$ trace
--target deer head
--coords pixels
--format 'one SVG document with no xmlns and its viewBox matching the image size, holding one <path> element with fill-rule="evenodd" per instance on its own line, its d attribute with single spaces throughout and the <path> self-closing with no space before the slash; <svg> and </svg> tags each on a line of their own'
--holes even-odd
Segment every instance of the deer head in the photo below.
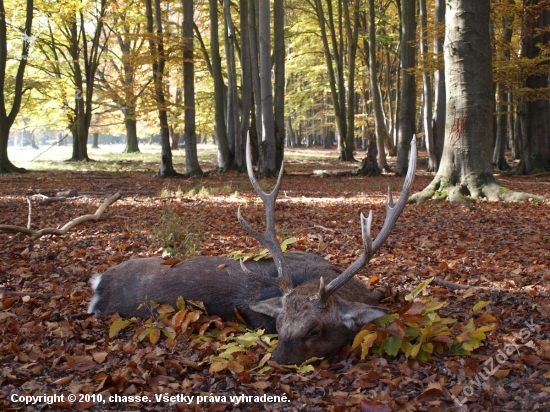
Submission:
<svg viewBox="0 0 550 412">
<path fill-rule="evenodd" d="M 362 213 L 360 217 L 364 252 L 352 265 L 326 285 L 322 276 L 318 284 L 313 282 L 294 287 L 292 277 L 287 268 L 282 250 L 276 236 L 274 219 L 275 201 L 280 188 L 283 171 L 282 167 L 276 184 L 272 192 L 268 194 L 261 189 L 254 176 L 251 160 L 250 138 L 248 138 L 246 158 L 248 174 L 253 187 L 265 205 L 266 215 L 266 231 L 262 233 L 252 229 L 243 217 L 239 207 L 238 220 L 247 233 L 266 247 L 272 255 L 278 272 L 277 279 L 250 272 L 241 260 L 241 268 L 249 276 L 267 285 L 277 285 L 281 291 L 282 295 L 251 304 L 250 308 L 255 311 L 275 318 L 279 340 L 279 344 L 273 355 L 274 361 L 288 363 L 300 363 L 313 356 L 327 356 L 337 353 L 345 342 L 351 340 L 356 332 L 364 325 L 384 315 L 387 310 L 358 302 L 349 300 L 337 293 L 339 288 L 352 279 L 356 273 L 366 265 L 390 234 L 407 201 L 413 181 L 417 156 L 415 138 L 411 143 L 411 150 L 408 170 L 399 200 L 394 204 L 391 192 L 388 187 L 388 196 L 386 204 L 386 219 L 380 232 L 373 242 L 371 235 L 372 210 L 366 219 Z"/>
</svg>

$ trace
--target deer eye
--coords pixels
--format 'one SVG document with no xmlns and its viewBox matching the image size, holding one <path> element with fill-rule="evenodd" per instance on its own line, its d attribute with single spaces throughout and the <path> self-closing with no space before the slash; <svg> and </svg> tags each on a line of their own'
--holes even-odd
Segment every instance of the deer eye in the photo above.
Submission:
<svg viewBox="0 0 550 412">
<path fill-rule="evenodd" d="M 321 330 L 319 328 L 315 328 L 309 332 L 308 337 L 315 338 L 320 336 L 321 334 Z"/>
</svg>

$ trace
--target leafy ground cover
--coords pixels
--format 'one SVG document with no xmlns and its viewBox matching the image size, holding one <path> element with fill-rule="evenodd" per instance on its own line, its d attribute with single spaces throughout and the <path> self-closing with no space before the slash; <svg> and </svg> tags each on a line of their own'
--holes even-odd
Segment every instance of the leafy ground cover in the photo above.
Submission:
<svg viewBox="0 0 550 412">
<path fill-rule="evenodd" d="M 32 228 L 55 227 L 86 213 L 93 213 L 106 197 L 118 191 L 124 197 L 109 207 L 99 221 L 84 223 L 63 237 L 43 237 L 30 245 L 25 238 L 0 233 L 0 287 L 7 292 L 0 298 L 0 403 L 5 410 L 271 410 L 452 411 L 467 410 L 514 411 L 550 409 L 550 261 L 550 206 L 548 202 L 507 203 L 479 202 L 466 206 L 446 202 L 408 205 L 386 244 L 359 276 L 366 281 L 391 291 L 383 305 L 400 316 L 398 322 L 411 321 L 420 313 L 406 299 L 420 283 L 433 278 L 449 282 L 433 282 L 419 294 L 425 306 L 436 300 L 447 304 L 438 310 L 441 316 L 458 320 L 448 327 L 474 350 L 469 356 L 434 350 L 428 360 L 414 356 L 414 348 L 388 356 L 400 327 L 386 326 L 394 334 L 368 328 L 336 357 L 293 368 L 272 363 L 268 355 L 277 338 L 242 329 L 237 323 L 223 323 L 194 306 L 181 307 L 175 324 L 186 332 L 171 336 L 158 324 L 134 323 L 125 326 L 113 318 L 95 318 L 85 313 L 90 296 L 89 276 L 131 258 L 171 253 L 179 260 L 196 254 L 219 255 L 237 251 L 258 252 L 264 249 L 240 229 L 235 215 L 240 204 L 252 224 L 263 226 L 263 211 L 244 174 L 230 173 L 202 179 L 151 179 L 154 169 L 111 172 L 94 170 L 88 165 L 88 171 L 37 172 L 21 175 L 0 175 L 0 224 L 27 225 L 28 207 L 24 196 L 32 194 Z M 401 178 L 315 177 L 305 175 L 315 167 L 306 157 L 289 161 L 275 216 L 281 239 L 297 238 L 287 249 L 317 253 L 342 269 L 356 259 L 361 246 L 358 212 L 374 211 L 374 236 L 384 220 L 385 187 L 400 188 Z M 501 176 L 498 182 L 510 188 L 550 197 L 550 176 L 524 178 Z M 79 196 L 56 201 L 41 196 L 75 190 Z M 22 395 L 42 396 L 57 394 L 64 398 L 35 398 L 36 404 L 24 405 Z M 419 171 L 414 189 L 421 190 L 432 177 Z M 479 330 L 478 318 L 494 321 L 494 328 Z M 68 400 L 69 394 L 77 394 L 77 402 Z M 378 347 L 372 334 L 380 335 Z M 268 188 L 274 181 L 261 182 Z"/>
</svg>

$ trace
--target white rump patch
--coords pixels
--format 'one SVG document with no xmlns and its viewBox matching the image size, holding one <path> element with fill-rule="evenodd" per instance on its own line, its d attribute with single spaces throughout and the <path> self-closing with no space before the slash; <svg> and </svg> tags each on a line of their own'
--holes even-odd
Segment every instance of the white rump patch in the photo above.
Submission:
<svg viewBox="0 0 550 412">
<path fill-rule="evenodd" d="M 103 274 L 94 274 L 90 280 L 91 285 L 94 292 L 95 292 L 101 281 L 102 275 Z"/>
<path fill-rule="evenodd" d="M 94 313 L 95 311 L 95 307 L 98 302 L 100 298 L 101 297 L 97 294 L 96 290 L 99 285 L 101 281 L 102 274 L 95 274 L 90 280 L 91 285 L 94 292 L 94 294 L 88 307 L 88 309 L 87 313 Z"/>
</svg>

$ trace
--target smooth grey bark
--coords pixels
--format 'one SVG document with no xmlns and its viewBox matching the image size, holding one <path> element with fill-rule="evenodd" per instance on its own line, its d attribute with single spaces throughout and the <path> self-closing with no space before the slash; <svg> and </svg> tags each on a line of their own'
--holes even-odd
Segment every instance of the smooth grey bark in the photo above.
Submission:
<svg viewBox="0 0 550 412">
<path fill-rule="evenodd" d="M 124 36 L 117 34 L 117 36 L 123 56 L 123 74 L 121 78 L 123 85 L 123 94 L 124 102 L 121 106 L 126 130 L 126 146 L 123 153 L 133 153 L 140 152 L 137 135 L 137 121 L 136 112 L 137 98 L 146 90 L 144 85 L 137 94 L 134 89 L 135 81 L 135 74 L 134 65 L 131 44 L 131 37 L 129 29 L 125 23 L 123 27 L 125 30 Z"/>
<path fill-rule="evenodd" d="M 532 95 L 523 97 L 520 106 L 519 118 L 521 123 L 522 136 L 522 149 L 519 173 L 526 174 L 540 173 L 550 171 L 550 102 L 547 97 L 543 97 L 550 84 L 548 74 L 548 61 L 538 64 L 539 73 L 528 76 L 525 82 L 526 87 Z M 543 48 L 550 43 L 550 34 L 548 30 L 550 26 L 550 11 L 545 9 L 529 17 L 527 9 L 524 17 L 525 21 L 525 31 L 522 36 L 521 56 L 530 59 L 540 58 L 543 52 Z M 527 7 L 540 7 L 542 0 L 532 0 Z M 540 65 L 546 65 L 545 72 L 540 69 Z"/>
<path fill-rule="evenodd" d="M 241 139 L 239 113 L 239 102 L 235 56 L 236 35 L 230 9 L 230 0 L 223 0 L 224 28 L 224 36 L 227 70 L 227 74 L 226 115 L 226 130 L 229 147 L 230 155 L 233 160 L 233 167 L 238 170 L 242 170 L 245 167 L 243 154 L 243 144 Z"/>
<path fill-rule="evenodd" d="M 446 136 L 443 154 L 439 169 L 434 179 L 423 191 L 412 196 L 412 200 L 419 202 L 426 200 L 435 195 L 437 199 L 448 198 L 452 201 L 466 202 L 465 196 L 469 196 L 473 199 L 484 198 L 491 200 L 521 200 L 534 196 L 508 191 L 497 184 L 492 174 L 493 106 L 492 53 L 489 31 L 490 13 L 490 0 L 447 0 L 445 48 L 445 73 L 447 81 L 447 103 Z"/>
<path fill-rule="evenodd" d="M 218 146 L 218 167 L 221 169 L 226 169 L 230 167 L 232 163 L 226 129 L 225 111 L 224 84 L 221 65 L 221 58 L 219 50 L 219 31 L 218 26 L 219 22 L 218 15 L 218 4 L 216 0 L 209 0 L 210 26 L 210 40 L 211 56 L 212 72 L 214 87 L 214 102 L 216 131 Z"/>
<path fill-rule="evenodd" d="M 368 28 L 369 36 L 368 43 L 365 42 L 364 46 L 368 51 L 368 60 L 369 78 L 370 92 L 374 117 L 374 125 L 377 148 L 377 153 L 376 157 L 378 168 L 386 172 L 390 171 L 387 161 L 385 150 L 385 141 L 390 139 L 387 131 L 380 87 L 377 74 L 376 49 L 376 38 L 375 15 L 374 0 L 369 0 L 369 21 Z"/>
<path fill-rule="evenodd" d="M 369 131 L 369 126 L 368 124 L 364 127 L 363 136 L 363 149 L 367 152 L 365 157 L 362 159 L 361 164 L 358 169 L 358 174 L 360 175 L 374 177 L 382 175 L 382 170 L 379 166 L 377 158 L 378 146 L 379 142 L 375 135 Z M 364 112 L 366 116 L 366 104 L 369 100 L 369 92 L 365 84 L 363 89 Z"/>
<path fill-rule="evenodd" d="M 276 174 L 276 153 L 274 124 L 273 103 L 273 98 L 271 78 L 271 38 L 270 27 L 271 29 L 269 0 L 258 0 L 258 19 L 259 41 L 260 71 L 262 123 L 261 127 L 262 133 L 262 144 L 260 152 L 259 172 L 265 176 L 272 176 Z"/>
<path fill-rule="evenodd" d="M 495 141 L 493 153 L 493 167 L 499 170 L 506 170 L 510 169 L 505 157 L 505 152 L 507 145 L 508 115 L 507 117 L 508 103 L 507 98 L 508 94 L 503 81 L 496 83 L 496 97 L 495 106 L 496 126 Z M 510 18 L 504 17 L 502 20 L 502 39 L 505 44 L 510 44 L 513 34 L 512 21 Z M 502 60 L 510 60 L 510 50 L 498 50 L 499 56 Z M 513 4 L 515 0 L 508 0 L 508 3 Z"/>
<path fill-rule="evenodd" d="M 401 65 L 403 80 L 401 92 L 401 104 L 399 110 L 399 120 L 396 171 L 397 176 L 404 176 L 407 172 L 410 143 L 416 130 L 416 84 L 414 71 L 416 62 L 415 56 L 416 24 L 416 2 L 411 0 L 406 0 L 401 2 L 402 8 L 402 24 L 401 49 Z"/>
<path fill-rule="evenodd" d="M 284 0 L 274 0 L 274 72 L 275 78 L 274 83 L 275 87 L 274 106 L 275 137 L 276 151 L 276 168 L 280 170 L 284 156 L 285 130 L 285 101 L 284 97 L 285 91 L 285 47 L 284 24 Z"/>
<path fill-rule="evenodd" d="M 240 10 L 241 52 L 241 111 L 240 134 L 240 142 L 246 142 L 247 135 L 250 129 L 250 121 L 252 97 L 252 79 L 251 66 L 250 43 L 249 16 L 248 0 L 239 0 Z"/>
<path fill-rule="evenodd" d="M 180 126 L 178 119 L 178 116 L 170 116 L 169 119 L 170 125 L 169 130 L 171 145 L 171 151 L 179 150 L 180 130 L 185 127 L 185 120 L 183 121 L 184 125 Z M 176 87 L 175 97 L 172 103 L 177 107 L 182 107 L 183 103 L 183 87 Z M 183 76 L 183 81 L 185 81 L 185 66 L 182 70 Z M 182 28 L 182 46 L 185 47 L 183 37 L 183 25 Z"/>
<path fill-rule="evenodd" d="M 354 111 L 354 107 L 347 107 L 346 93 L 346 88 L 349 88 L 349 82 L 346 87 L 344 71 L 344 38 L 348 39 L 347 46 L 357 49 L 356 36 L 358 25 L 351 27 L 351 19 L 346 11 L 347 3 L 337 2 L 337 11 L 335 17 L 331 0 L 326 0 L 326 14 L 323 8 L 321 0 L 317 0 L 310 2 L 314 7 L 319 24 L 327 68 L 333 108 L 338 136 L 338 149 L 340 161 L 354 161 L 353 152 L 355 148 L 354 135 L 354 130 L 348 127 L 348 110 Z M 347 91 L 349 93 L 354 93 L 353 89 Z M 353 78 L 348 71 L 348 78 Z M 358 20 L 354 17 L 354 23 Z"/>
<path fill-rule="evenodd" d="M 201 176 L 203 173 L 198 161 L 195 113 L 195 85 L 194 60 L 193 13 L 193 0 L 182 0 L 183 12 L 183 24 L 182 28 L 183 44 L 183 89 L 185 110 L 184 117 L 184 131 L 186 162 L 186 174 L 190 176 Z"/>
<path fill-rule="evenodd" d="M 180 134 L 174 126 L 174 122 L 170 124 L 169 130 L 171 145 L 171 149 L 172 151 L 177 150 L 179 150 L 179 146 Z"/>
<path fill-rule="evenodd" d="M 80 46 L 78 43 L 78 35 L 77 20 L 68 23 L 69 42 L 69 52 L 71 60 L 74 78 L 75 95 L 74 96 L 74 115 L 70 129 L 73 137 L 72 156 L 70 161 L 88 161 L 89 159 L 87 151 L 88 129 L 86 126 L 87 117 L 86 112 L 87 105 L 84 98 L 88 96 L 88 90 L 84 91 L 84 84 L 87 83 L 83 78 L 82 70 L 80 62 Z M 91 100 L 90 102 L 90 110 L 91 108 Z"/>
<path fill-rule="evenodd" d="M 0 32 L 0 173 L 24 172 L 26 169 L 16 167 L 9 159 L 7 150 L 10 130 L 19 112 L 22 101 L 24 74 L 27 63 L 27 58 L 31 44 L 24 40 L 21 51 L 21 58 L 18 65 L 13 88 L 13 101 L 8 105 L 11 106 L 8 114 L 6 106 L 5 86 L 6 76 L 7 48 L 7 38 L 6 13 L 3 0 L 0 0 Z M 30 36 L 32 34 L 33 8 L 33 0 L 27 0 L 26 6 L 25 33 Z"/>
<path fill-rule="evenodd" d="M 140 152 L 138 143 L 137 132 L 137 123 L 135 110 L 135 106 L 128 106 L 122 110 L 124 115 L 124 121 L 126 133 L 126 146 L 123 153 L 135 153 Z"/>
<path fill-rule="evenodd" d="M 516 115 L 516 108 L 515 104 L 514 99 L 510 91 L 507 95 L 507 104 L 508 102 L 507 111 L 507 126 L 510 136 L 510 140 L 509 138 L 512 154 L 512 158 L 516 160 L 516 159 L 520 159 L 521 155 L 520 145 L 521 145 L 520 139 L 517 132 L 517 125 L 518 123 Z"/>
<path fill-rule="evenodd" d="M 397 122 L 396 120 L 399 94 L 397 94 L 397 98 L 395 102 L 392 101 L 392 91 L 393 87 L 392 76 L 392 69 L 393 65 L 391 59 L 392 54 L 390 51 L 386 51 L 385 56 L 386 56 L 385 81 L 387 93 L 385 93 L 387 108 L 388 106 L 387 117 L 383 110 L 386 126 L 387 136 L 384 140 L 387 153 L 391 156 L 395 156 L 396 152 L 396 147 L 394 141 L 394 137 L 396 134 L 396 126 Z M 396 77 L 396 90 L 399 91 L 400 79 L 399 70 L 397 70 Z M 384 110 L 384 106 L 382 103 L 382 109 Z M 397 59 L 396 55 L 393 59 Z"/>
<path fill-rule="evenodd" d="M 496 130 L 495 143 L 493 151 L 493 167 L 499 170 L 506 170 L 510 169 L 505 157 L 505 152 L 507 144 L 507 125 L 508 121 L 506 112 L 507 108 L 507 103 L 506 98 L 507 94 L 502 84 L 498 83 L 497 85 L 496 98 Z"/>
<path fill-rule="evenodd" d="M 442 68 L 437 68 L 434 72 L 434 108 L 432 121 L 433 123 L 433 135 L 434 151 L 437 162 L 437 167 L 434 171 L 438 169 L 442 154 L 445 138 L 446 96 L 445 72 L 442 64 Z M 436 55 L 443 54 L 444 38 L 444 33 L 441 29 L 441 25 L 445 23 L 445 0 L 435 0 L 435 14 L 434 23 L 435 27 L 433 45 L 433 53 Z"/>
<path fill-rule="evenodd" d="M 92 148 L 99 148 L 98 143 L 99 134 L 98 132 L 94 132 L 92 135 Z"/>
<path fill-rule="evenodd" d="M 155 177 L 169 177 L 178 175 L 173 166 L 167 113 L 163 82 L 164 74 L 164 69 L 166 60 L 164 52 L 163 32 L 160 5 L 160 0 L 154 0 L 155 11 L 153 16 L 152 0 L 145 0 L 147 27 L 147 32 L 149 36 L 149 48 L 152 59 L 153 79 L 155 94 L 155 100 L 157 106 L 160 130 L 161 146 L 161 160 Z M 154 23 L 156 27 L 156 34 L 154 31 Z"/>
<path fill-rule="evenodd" d="M 340 121 L 341 129 L 339 129 L 338 143 L 339 159 L 344 161 L 347 160 L 352 160 L 352 158 L 347 158 L 348 151 L 346 146 L 348 130 L 347 118 L 346 95 L 344 73 L 344 61 L 343 22 L 342 1 L 337 1 L 337 9 L 336 22 L 335 24 L 332 8 L 332 0 L 326 0 L 328 12 L 330 34 L 336 68 L 337 79 L 337 93 L 338 99 L 334 102 L 340 106 Z"/>
<path fill-rule="evenodd" d="M 348 56 L 347 55 L 348 73 L 346 108 L 347 112 L 347 132 L 345 138 L 345 154 L 342 160 L 350 161 L 354 160 L 355 140 L 355 116 L 356 108 L 355 77 L 356 57 L 358 45 L 359 21 L 359 0 L 354 0 L 352 4 L 353 9 L 351 14 L 349 10 L 349 6 L 347 1 L 343 1 L 344 15 L 344 20 L 346 32 L 346 36 L 348 40 L 347 48 Z"/>
<path fill-rule="evenodd" d="M 420 49 L 422 65 L 423 103 L 422 118 L 424 129 L 426 146 L 428 154 L 428 166 L 427 171 L 431 172 L 435 172 L 438 167 L 439 160 L 435 151 L 433 125 L 432 119 L 433 103 L 432 97 L 433 91 L 431 77 L 426 64 L 428 57 L 427 26 L 427 13 L 426 0 L 419 0 L 419 10 L 421 26 L 421 34 Z"/>
<path fill-rule="evenodd" d="M 248 0 L 248 6 L 249 42 L 251 62 L 251 70 L 253 90 L 253 97 L 254 105 L 253 109 L 254 113 L 254 119 L 252 119 L 252 128 L 251 135 L 256 137 L 255 141 L 258 143 L 252 146 L 257 148 L 261 145 L 262 110 L 261 101 L 260 64 L 259 59 L 258 42 L 259 44 L 257 20 L 258 20 L 257 0 Z M 254 158 L 260 157 L 258 152 L 258 156 L 254 156 Z M 253 152 L 256 154 L 257 150 Z"/>
<path fill-rule="evenodd" d="M 93 108 L 92 103 L 97 70 L 104 45 L 99 42 L 107 40 L 102 38 L 106 6 L 106 0 L 101 0 L 96 18 L 96 27 L 89 39 L 90 29 L 85 28 L 85 22 L 84 12 L 80 10 L 73 21 L 67 22 L 66 29 L 69 52 L 75 90 L 75 108 L 70 129 L 73 136 L 73 149 L 70 161 L 88 161 L 87 143 Z"/>
</svg>

